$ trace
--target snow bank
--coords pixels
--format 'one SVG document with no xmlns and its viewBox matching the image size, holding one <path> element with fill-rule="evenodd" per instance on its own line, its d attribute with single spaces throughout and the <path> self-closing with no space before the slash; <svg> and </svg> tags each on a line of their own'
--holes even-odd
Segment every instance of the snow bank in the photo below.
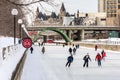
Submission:
<svg viewBox="0 0 120 80">
<path fill-rule="evenodd" d="M 0 48 L 0 80 L 10 80 L 13 72 L 17 64 L 21 58 L 25 50 L 25 48 L 23 48 L 23 46 L 19 44 L 20 45 L 13 46 L 14 42 L 13 38 L 9 37 L 0 37 L 0 43 L 1 41 Z M 4 47 L 10 46 L 11 47 L 9 52 L 7 48 L 5 54 L 5 58 L 3 61 L 2 54 L 2 48 Z M 18 42 L 18 38 L 16 41 Z"/>
</svg>

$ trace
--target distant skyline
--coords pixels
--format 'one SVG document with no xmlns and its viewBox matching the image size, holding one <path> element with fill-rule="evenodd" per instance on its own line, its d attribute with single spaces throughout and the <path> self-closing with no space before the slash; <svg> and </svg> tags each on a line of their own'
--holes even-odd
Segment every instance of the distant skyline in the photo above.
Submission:
<svg viewBox="0 0 120 80">
<path fill-rule="evenodd" d="M 98 12 L 98 0 L 61 0 L 64 4 L 67 12 L 72 13 L 76 13 L 77 11 L 78 9 L 79 11 L 80 12 L 84 12 L 82 13 L 91 12 Z"/>
<path fill-rule="evenodd" d="M 53 9 L 53 7 L 49 5 L 44 3 L 45 2 L 41 2 L 43 7 L 44 7 L 44 8 L 43 10 L 42 8 L 39 4 L 40 8 L 39 6 L 40 11 L 42 11 L 42 12 L 47 14 L 51 14 L 51 12 L 56 12 L 58 14 L 60 10 L 61 5 L 60 4 L 63 2 L 67 12 L 70 12 L 68 13 L 73 14 L 77 12 L 78 9 L 80 13 L 81 12 L 86 13 L 88 12 L 90 13 L 97 12 L 98 12 L 98 0 L 55 0 L 55 3 L 59 4 L 60 5 L 59 6 L 55 8 L 55 6 Z M 44 10 L 45 9 L 46 9 L 46 11 Z"/>
</svg>

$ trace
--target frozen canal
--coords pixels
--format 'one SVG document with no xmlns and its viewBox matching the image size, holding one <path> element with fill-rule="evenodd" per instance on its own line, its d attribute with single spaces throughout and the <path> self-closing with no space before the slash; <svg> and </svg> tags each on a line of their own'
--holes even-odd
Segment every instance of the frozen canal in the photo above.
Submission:
<svg viewBox="0 0 120 80">
<path fill-rule="evenodd" d="M 33 46 L 34 50 L 32 55 L 30 52 L 30 50 L 28 50 L 27 55 L 28 53 L 27 58 L 24 67 L 23 72 L 21 78 L 21 80 L 120 80 L 120 54 L 119 52 L 115 52 L 107 51 L 106 50 L 107 56 L 105 61 L 102 61 L 102 67 L 98 67 L 97 64 L 96 60 L 95 62 L 95 57 L 98 52 L 99 52 L 100 54 L 101 50 L 95 51 L 94 49 L 90 49 L 81 47 L 78 49 L 77 50 L 76 55 L 74 55 L 74 60 L 70 67 L 65 67 L 66 61 L 67 63 L 67 58 L 69 55 L 68 48 L 71 46 L 65 46 L 63 49 L 63 46 L 45 46 L 46 51 L 45 54 L 42 54 L 41 49 L 42 47 L 37 46 Z M 83 59 L 84 55 L 88 52 L 92 60 L 93 61 L 89 62 L 89 67 L 87 68 L 83 67 Z"/>
</svg>

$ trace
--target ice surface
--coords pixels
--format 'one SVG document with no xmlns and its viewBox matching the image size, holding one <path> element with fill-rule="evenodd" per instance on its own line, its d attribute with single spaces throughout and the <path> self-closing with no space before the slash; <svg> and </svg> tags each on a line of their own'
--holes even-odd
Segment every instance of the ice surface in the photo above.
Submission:
<svg viewBox="0 0 120 80">
<path fill-rule="evenodd" d="M 102 61 L 102 66 L 100 67 L 97 66 L 97 62 L 95 61 L 95 57 L 98 52 L 101 52 L 101 50 L 95 51 L 93 50 L 95 49 L 85 48 L 82 47 L 78 49 L 76 55 L 74 55 L 74 60 L 70 67 L 65 67 L 66 61 L 66 59 L 69 55 L 68 50 L 69 46 L 64 47 L 64 48 L 61 46 L 45 46 L 46 50 L 45 54 L 42 54 L 41 51 L 41 47 L 35 46 L 34 47 L 33 55 L 32 53 L 31 55 L 29 50 L 27 53 L 28 54 L 23 71 L 23 72 L 21 80 L 106 80 L 119 80 L 120 78 L 120 59 L 120 54 L 119 52 L 115 52 L 107 51 L 106 50 L 107 56 L 105 60 L 106 61 Z M 87 52 L 89 53 L 92 60 L 93 61 L 89 62 L 89 67 L 87 68 L 83 68 L 83 57 Z"/>
</svg>

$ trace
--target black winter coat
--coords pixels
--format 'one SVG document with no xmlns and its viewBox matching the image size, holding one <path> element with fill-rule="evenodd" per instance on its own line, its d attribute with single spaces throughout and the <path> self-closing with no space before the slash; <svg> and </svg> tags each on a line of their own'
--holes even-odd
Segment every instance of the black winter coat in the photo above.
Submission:
<svg viewBox="0 0 120 80">
<path fill-rule="evenodd" d="M 89 55 L 85 55 L 83 58 L 84 61 L 87 62 L 90 60 L 91 62 L 90 56 Z"/>
</svg>

